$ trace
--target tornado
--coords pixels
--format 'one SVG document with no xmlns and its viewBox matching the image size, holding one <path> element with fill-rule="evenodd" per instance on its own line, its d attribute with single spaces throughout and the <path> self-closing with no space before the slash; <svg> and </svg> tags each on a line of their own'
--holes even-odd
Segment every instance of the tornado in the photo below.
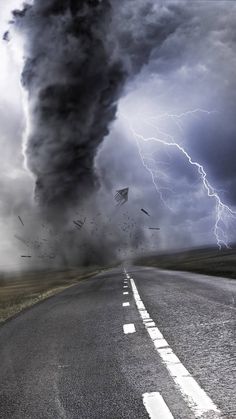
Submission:
<svg viewBox="0 0 236 419">
<path fill-rule="evenodd" d="M 40 206 L 47 208 L 59 208 L 72 207 L 94 192 L 99 186 L 99 180 L 95 170 L 94 161 L 99 147 L 109 132 L 110 126 L 116 115 L 118 101 L 124 91 L 127 81 L 132 79 L 150 59 L 164 41 L 179 27 L 183 20 L 183 12 L 174 4 L 164 7 L 153 1 L 74 0 L 34 0 L 33 4 L 24 4 L 23 9 L 13 11 L 14 25 L 23 36 L 25 61 L 22 73 L 22 85 L 27 93 L 30 125 L 25 152 L 27 167 L 33 173 L 35 180 L 35 197 Z"/>
</svg>

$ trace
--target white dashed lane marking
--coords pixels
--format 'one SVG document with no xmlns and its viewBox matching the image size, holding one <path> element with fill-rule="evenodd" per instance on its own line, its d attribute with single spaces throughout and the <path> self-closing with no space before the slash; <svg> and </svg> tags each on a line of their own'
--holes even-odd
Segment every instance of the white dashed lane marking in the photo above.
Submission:
<svg viewBox="0 0 236 419">
<path fill-rule="evenodd" d="M 122 293 L 124 294 L 122 295 L 128 295 L 130 293 L 126 291 Z"/>
<path fill-rule="evenodd" d="M 134 324 L 127 324 L 123 325 L 123 328 L 124 334 L 128 334 L 135 333 L 136 331 Z"/>
<path fill-rule="evenodd" d="M 174 353 L 155 323 L 150 317 L 141 299 L 134 281 L 131 277 L 130 281 L 135 301 L 141 317 L 150 337 L 153 342 L 156 349 L 166 367 L 187 404 L 194 414 L 196 418 L 208 418 L 215 419 L 220 418 L 220 412 L 217 407 L 203 389 L 199 385 L 184 366 L 179 359 Z M 149 418 L 162 418 L 162 416 L 151 416 Z M 154 401 L 150 399 L 150 407 Z M 163 416 L 164 417 L 168 418 L 173 416 Z M 160 402 L 160 398 L 158 395 L 158 399 Z"/>
<path fill-rule="evenodd" d="M 130 303 L 129 302 L 125 302 L 121 305 L 124 307 L 130 306 Z"/>
<path fill-rule="evenodd" d="M 148 413 L 150 419 L 174 419 L 169 409 L 160 393 L 156 392 L 151 392 L 153 393 L 147 393 L 143 394 L 143 403 Z"/>
</svg>

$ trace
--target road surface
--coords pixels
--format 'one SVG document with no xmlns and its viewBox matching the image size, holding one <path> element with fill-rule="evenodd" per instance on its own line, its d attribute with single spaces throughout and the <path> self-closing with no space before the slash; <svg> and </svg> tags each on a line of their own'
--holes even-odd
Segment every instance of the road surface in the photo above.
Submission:
<svg viewBox="0 0 236 419">
<path fill-rule="evenodd" d="M 0 327 L 0 419 L 7 419 L 66 419 L 144 419 L 149 417 L 153 419 L 236 418 L 236 346 L 235 341 L 236 281 L 187 273 L 180 273 L 148 268 L 126 266 L 107 271 L 66 290 L 24 312 Z"/>
</svg>

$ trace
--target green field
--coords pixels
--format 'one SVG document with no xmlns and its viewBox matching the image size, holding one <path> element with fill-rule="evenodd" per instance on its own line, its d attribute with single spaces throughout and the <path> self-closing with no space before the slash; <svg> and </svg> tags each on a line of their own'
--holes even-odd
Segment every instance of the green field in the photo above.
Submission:
<svg viewBox="0 0 236 419">
<path fill-rule="evenodd" d="M 215 248 L 203 248 L 164 254 L 153 254 L 137 258 L 134 262 L 137 265 L 158 267 L 159 268 L 172 270 L 187 271 L 210 275 L 232 278 L 236 278 L 236 248 L 235 246 L 231 249 L 227 249 L 219 250 Z"/>
</svg>

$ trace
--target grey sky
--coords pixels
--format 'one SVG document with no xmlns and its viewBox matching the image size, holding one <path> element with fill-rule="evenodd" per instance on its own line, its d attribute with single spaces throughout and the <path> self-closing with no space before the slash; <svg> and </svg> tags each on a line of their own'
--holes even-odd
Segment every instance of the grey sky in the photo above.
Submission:
<svg viewBox="0 0 236 419">
<path fill-rule="evenodd" d="M 111 60 L 121 60 L 126 74 L 126 83 L 122 80 L 116 120 L 109 126 L 110 132 L 98 149 L 95 161 L 96 171 L 100 184 L 97 198 L 91 196 L 86 210 L 92 218 L 94 201 L 99 207 L 105 205 L 103 224 L 107 225 L 109 217 L 113 217 L 111 231 L 113 247 L 126 249 L 133 246 L 134 238 L 127 237 L 120 227 L 131 219 L 136 221 L 139 227 L 134 235 L 139 233 L 141 246 L 145 249 L 166 249 L 216 243 L 214 232 L 217 199 L 208 197 L 196 167 L 191 167 L 183 153 L 175 147 L 166 146 L 157 141 L 143 141 L 134 137 L 132 130 L 146 138 L 152 137 L 169 143 L 175 141 L 188 152 L 193 160 L 204 166 L 209 181 L 222 201 L 233 210 L 236 205 L 236 184 L 235 145 L 236 127 L 235 114 L 236 92 L 235 80 L 236 42 L 236 4 L 229 1 L 170 1 L 166 2 L 131 0 L 113 3 L 113 27 L 109 34 L 112 45 L 116 41 Z M 20 52 L 22 40 L 13 33 L 11 43 L 0 42 L 1 65 L 0 76 L 1 97 L 0 102 L 1 140 L 1 200 L 2 262 L 16 260 L 19 254 L 18 247 L 13 238 L 18 228 L 16 217 L 19 212 L 35 219 L 33 198 L 34 180 L 29 172 L 25 169 L 22 154 L 22 140 L 25 124 L 21 87 L 19 83 L 21 68 Z M 221 215 L 218 231 L 220 241 L 235 241 L 235 220 L 224 207 L 220 207 Z M 117 188 L 130 187 L 129 201 L 122 214 L 113 213 L 114 205 L 113 196 Z M 10 10 L 17 7 L 22 2 L 13 1 L 0 9 L 0 26 L 2 34 L 6 30 Z M 161 231 L 156 234 L 147 230 L 149 224 L 161 226 Z M 147 219 L 139 212 L 143 206 L 151 212 L 151 219 Z M 163 202 L 153 182 L 153 177 L 157 187 L 161 188 Z M 46 154 L 42 171 L 46 170 Z M 105 232 L 102 227 L 97 240 Z"/>
</svg>

